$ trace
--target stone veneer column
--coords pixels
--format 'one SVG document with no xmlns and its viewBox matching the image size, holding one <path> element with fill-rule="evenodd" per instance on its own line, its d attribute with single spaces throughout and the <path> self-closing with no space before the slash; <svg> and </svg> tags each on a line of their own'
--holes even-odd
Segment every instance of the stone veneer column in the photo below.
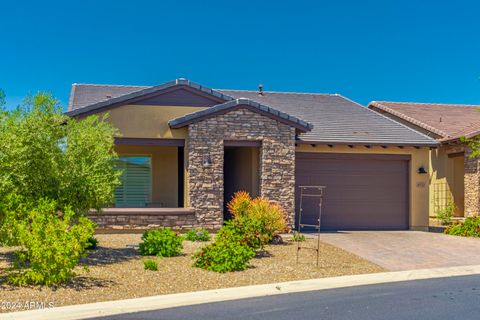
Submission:
<svg viewBox="0 0 480 320">
<path fill-rule="evenodd" d="M 479 162 L 479 158 L 470 158 L 469 155 L 471 152 L 471 150 L 465 150 L 464 169 L 464 198 L 465 216 L 475 216 L 479 215 L 480 211 L 480 183 Z"/>
<path fill-rule="evenodd" d="M 239 108 L 230 112 L 212 117 L 189 125 L 187 145 L 189 180 L 188 179 L 190 206 L 196 209 L 197 224 L 207 228 L 218 229 L 223 223 L 223 184 L 224 140 L 249 140 L 262 142 L 260 153 L 260 194 L 270 200 L 277 202 L 283 207 L 287 214 L 291 225 L 294 221 L 295 177 L 295 128 L 246 109 Z M 203 165 L 203 157 L 210 157 L 212 165 L 207 167 Z"/>
</svg>

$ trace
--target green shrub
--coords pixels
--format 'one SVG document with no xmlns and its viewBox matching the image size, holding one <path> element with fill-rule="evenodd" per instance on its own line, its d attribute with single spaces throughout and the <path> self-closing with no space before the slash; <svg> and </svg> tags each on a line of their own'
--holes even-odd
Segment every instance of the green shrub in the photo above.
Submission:
<svg viewBox="0 0 480 320">
<path fill-rule="evenodd" d="M 18 220 L 13 231 L 16 235 L 16 243 L 21 248 L 15 252 L 14 267 L 8 275 L 8 282 L 17 285 L 52 285 L 68 281 L 74 276 L 73 270 L 83 255 L 89 239 L 94 233 L 94 223 L 85 217 L 74 218 L 76 213 L 68 207 L 61 212 L 57 211 L 58 204 L 51 200 L 41 200 L 34 204 L 27 202 L 20 197 L 14 197 L 9 204 L 3 204 L 3 210 L 6 220 L 15 219 L 19 216 L 27 215 L 26 219 Z M 11 225 L 7 220 L 7 225 Z"/>
<path fill-rule="evenodd" d="M 243 216 L 241 216 L 226 222 L 224 226 L 218 231 L 216 240 L 226 242 L 237 242 L 243 245 L 246 245 L 255 250 L 263 248 L 264 245 L 268 243 L 270 239 L 262 233 L 263 227 L 262 222 L 254 218 Z"/>
<path fill-rule="evenodd" d="M 193 228 L 195 229 L 190 229 L 185 235 L 185 239 L 191 241 L 209 241 L 211 238 L 210 234 L 207 229 L 203 228 Z"/>
<path fill-rule="evenodd" d="M 202 248 L 200 251 L 193 256 L 195 260 L 194 266 L 208 270 L 218 272 L 224 272 L 244 270 L 248 267 L 248 263 L 255 255 L 256 250 L 262 248 L 266 241 L 259 230 L 260 222 L 255 219 L 244 217 L 236 217 L 234 220 L 228 221 L 225 224 L 218 232 L 214 243 Z"/>
<path fill-rule="evenodd" d="M 452 225 L 448 227 L 444 230 L 444 233 L 452 235 L 470 237 L 480 237 L 480 217 L 467 217 L 463 223 L 459 223 Z"/>
<path fill-rule="evenodd" d="M 292 240 L 296 242 L 304 242 L 306 239 L 304 235 L 297 231 L 294 231 L 293 234 Z"/>
<path fill-rule="evenodd" d="M 157 271 L 158 269 L 158 263 L 156 261 L 152 260 L 145 260 L 144 263 L 144 267 L 146 270 Z"/>
<path fill-rule="evenodd" d="M 248 246 L 235 241 L 231 242 L 217 240 L 213 243 L 204 247 L 192 257 L 195 259 L 194 266 L 208 270 L 222 273 L 227 272 L 244 270 L 248 268 L 248 263 L 255 255 L 255 250 Z"/>
<path fill-rule="evenodd" d="M 442 225 L 447 225 L 451 224 L 454 212 L 456 208 L 455 202 L 451 201 L 450 201 L 445 208 L 443 208 L 439 209 L 436 213 L 437 217 L 440 221 Z"/>
<path fill-rule="evenodd" d="M 88 237 L 86 249 L 89 250 L 93 250 L 97 249 L 98 244 L 98 240 L 94 237 L 93 236 L 89 238 Z"/>
<path fill-rule="evenodd" d="M 169 228 L 162 228 L 154 230 L 148 230 L 143 233 L 142 238 L 143 242 L 139 243 L 139 250 L 141 255 L 154 255 L 164 257 L 169 257 L 178 255 L 183 247 L 182 244 L 183 238 Z"/>
</svg>

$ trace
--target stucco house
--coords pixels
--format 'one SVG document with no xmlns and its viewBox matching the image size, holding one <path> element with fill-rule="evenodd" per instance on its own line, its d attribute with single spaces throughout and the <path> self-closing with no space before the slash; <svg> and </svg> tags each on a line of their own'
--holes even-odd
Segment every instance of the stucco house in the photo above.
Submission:
<svg viewBox="0 0 480 320">
<path fill-rule="evenodd" d="M 429 176 L 423 173 L 422 168 L 429 168 L 430 149 L 438 144 L 435 140 L 337 94 L 313 94 L 263 91 L 215 90 L 185 79 L 178 79 L 156 86 L 130 86 L 73 84 L 67 114 L 78 119 L 94 114 L 109 114 L 108 120 L 121 131 L 121 137 L 116 138 L 115 148 L 120 157 L 119 165 L 124 171 L 122 182 L 115 195 L 115 205 L 94 218 L 100 227 L 124 229 L 155 227 L 160 225 L 181 228 L 200 226 L 218 229 L 229 214 L 223 209 L 235 191 L 244 190 L 280 203 L 286 211 L 293 225 L 298 211 L 298 191 L 300 185 L 319 185 L 326 186 L 322 220 L 322 229 L 426 229 L 428 225 L 429 199 Z M 317 204 L 313 202 L 304 202 L 303 218 L 314 221 Z"/>
<path fill-rule="evenodd" d="M 430 179 L 430 215 L 435 216 L 438 210 L 445 207 L 450 201 L 454 202 L 456 207 L 454 215 L 460 217 L 478 215 L 480 203 L 480 180 L 478 159 L 469 157 L 471 151 L 459 138 L 464 137 L 471 138 L 480 134 L 480 105 L 412 103 L 373 101 L 369 104 L 369 108 L 406 125 L 435 139 L 439 142 L 439 147 L 431 150 L 428 170 Z"/>
</svg>

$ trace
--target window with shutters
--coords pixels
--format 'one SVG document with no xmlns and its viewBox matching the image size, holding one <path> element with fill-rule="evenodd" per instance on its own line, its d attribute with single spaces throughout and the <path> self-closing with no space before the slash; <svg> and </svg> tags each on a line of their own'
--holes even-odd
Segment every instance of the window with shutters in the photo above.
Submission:
<svg viewBox="0 0 480 320">
<path fill-rule="evenodd" d="M 123 172 L 121 178 L 121 185 L 115 190 L 115 207 L 147 207 L 151 201 L 151 190 L 152 186 L 151 167 L 151 157 L 147 156 L 120 156 L 117 162 L 116 167 Z"/>
</svg>

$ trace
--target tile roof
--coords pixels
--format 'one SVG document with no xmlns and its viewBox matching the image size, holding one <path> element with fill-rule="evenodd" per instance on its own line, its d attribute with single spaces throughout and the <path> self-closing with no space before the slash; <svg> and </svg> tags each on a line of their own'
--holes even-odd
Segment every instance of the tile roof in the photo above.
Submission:
<svg viewBox="0 0 480 320">
<path fill-rule="evenodd" d="M 323 94 L 276 92 L 265 92 L 260 96 L 257 91 L 227 90 L 219 90 L 219 91 L 235 98 L 240 97 L 248 98 L 263 104 L 268 105 L 287 113 L 308 121 L 313 124 L 313 130 L 299 136 L 300 140 L 312 142 L 321 142 L 327 144 L 406 145 L 431 145 L 434 140 L 405 126 L 369 109 L 338 94 Z"/>
<path fill-rule="evenodd" d="M 239 98 L 224 103 L 216 105 L 204 110 L 197 111 L 169 121 L 169 125 L 173 128 L 179 128 L 188 125 L 196 120 L 200 119 L 223 112 L 238 106 L 248 106 L 257 111 L 267 114 L 304 132 L 309 131 L 313 129 L 313 125 L 303 120 L 288 114 L 246 98 Z"/>
<path fill-rule="evenodd" d="M 137 91 L 149 88 L 148 86 L 135 86 L 113 85 L 87 84 L 78 84 L 74 83 L 72 87 L 67 111 L 71 111 L 76 109 L 80 109 L 93 104 L 104 101 Z"/>
<path fill-rule="evenodd" d="M 228 101 L 234 98 L 225 95 L 220 92 L 182 78 L 171 81 L 155 86 L 146 87 L 136 86 L 123 86 L 101 85 L 80 85 L 74 84 L 71 93 L 72 97 L 70 97 L 67 115 L 74 116 L 78 115 L 120 103 L 129 101 L 149 94 L 153 94 L 172 87 L 180 85 L 192 88 L 215 97 L 223 101 Z"/>
<path fill-rule="evenodd" d="M 190 83 L 203 91 L 219 97 L 226 101 L 243 98 L 289 115 L 313 125 L 313 129 L 298 136 L 299 142 L 311 143 L 334 144 L 394 145 L 429 146 L 438 145 L 433 139 L 350 100 L 338 94 L 320 94 L 264 91 L 260 96 L 257 91 L 233 90 L 213 90 L 183 79 L 179 79 L 159 86 L 125 86 L 74 84 L 67 114 L 73 115 L 121 101 L 161 88 L 166 85 L 170 86 L 179 81 L 183 84 Z"/>
<path fill-rule="evenodd" d="M 423 103 L 397 102 L 374 101 L 369 104 L 369 108 L 374 109 L 376 108 L 400 118 L 428 131 L 440 136 L 439 141 L 447 141 L 457 139 L 463 136 L 471 137 L 477 134 L 480 130 L 480 105 L 443 104 Z"/>
</svg>

